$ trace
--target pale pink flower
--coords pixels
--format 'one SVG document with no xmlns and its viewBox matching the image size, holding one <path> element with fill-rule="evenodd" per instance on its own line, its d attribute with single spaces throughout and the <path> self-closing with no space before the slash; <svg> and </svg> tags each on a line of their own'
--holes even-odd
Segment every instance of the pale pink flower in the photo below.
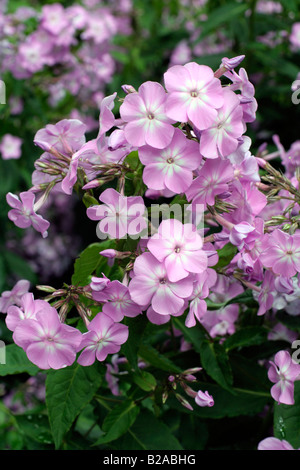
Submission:
<svg viewBox="0 0 300 470">
<path fill-rule="evenodd" d="M 186 194 L 188 201 L 193 200 L 193 204 L 205 204 L 214 205 L 216 196 L 220 195 L 227 192 L 229 188 L 229 183 L 234 179 L 234 174 L 232 166 L 229 161 L 219 159 L 217 160 L 207 160 L 199 172 L 199 176 L 193 180 L 191 185 L 186 192 Z"/>
<path fill-rule="evenodd" d="M 19 306 L 19 308 L 22 304 L 21 300 L 24 294 L 28 292 L 30 286 L 30 282 L 27 280 L 19 280 L 14 286 L 11 291 L 6 291 L 2 292 L 0 299 L 0 312 L 5 313 L 7 313 L 8 308 L 13 305 Z"/>
<path fill-rule="evenodd" d="M 23 141 L 23 140 L 18 137 L 14 136 L 10 134 L 5 134 L 2 139 L 0 145 L 0 151 L 4 160 L 12 159 L 16 159 L 20 158 L 21 154 L 21 148 Z"/>
<path fill-rule="evenodd" d="M 184 278 L 188 277 L 190 273 L 200 273 L 206 270 L 207 266 L 207 256 L 204 250 L 202 250 L 203 242 L 194 225 L 192 224 L 183 224 L 179 221 L 175 219 L 169 219 L 161 222 L 157 233 L 152 236 L 149 240 L 147 246 L 150 252 L 155 256 L 158 261 L 165 263 L 168 278 L 172 282 L 176 282 Z"/>
<path fill-rule="evenodd" d="M 286 233 L 279 229 L 275 229 L 269 236 L 268 245 L 265 250 L 261 254 L 261 260 L 264 266 L 272 269 L 274 273 L 282 275 L 286 277 L 292 277 L 298 272 L 300 272 L 300 234 L 296 233 L 292 235 Z"/>
<path fill-rule="evenodd" d="M 35 195 L 32 191 L 27 191 L 20 193 L 20 199 L 15 195 L 11 193 L 6 194 L 6 198 L 7 202 L 13 209 L 8 212 L 8 217 L 17 227 L 22 228 L 27 228 L 31 226 L 36 230 L 41 233 L 44 239 L 48 234 L 47 230 L 51 224 L 40 215 L 36 214 L 34 204 L 35 199 Z"/>
<path fill-rule="evenodd" d="M 197 142 L 187 139 L 180 130 L 176 128 L 171 143 L 163 150 L 154 149 L 148 146 L 144 146 L 139 149 L 139 159 L 145 166 L 143 173 L 143 181 L 150 189 L 161 190 L 167 189 L 178 194 L 186 191 L 192 183 L 193 177 L 193 171 L 199 167 L 201 161 L 201 157 L 199 153 L 199 146 Z"/>
<path fill-rule="evenodd" d="M 185 321 L 185 325 L 190 328 L 196 325 L 196 318 L 200 323 L 207 311 L 207 304 L 204 299 L 208 297 L 210 292 L 209 288 L 215 284 L 217 280 L 217 275 L 215 270 L 211 269 L 208 269 L 202 273 L 196 275 L 194 283 L 193 292 L 189 300 L 189 310 Z"/>
<path fill-rule="evenodd" d="M 243 122 L 243 113 L 238 96 L 232 91 L 228 89 L 224 89 L 223 93 L 224 97 L 224 104 L 218 111 L 217 115 L 209 127 L 208 127 L 201 132 L 200 143 L 200 152 L 205 158 L 214 159 L 219 157 L 223 158 L 228 156 L 238 148 L 239 143 L 239 139 L 246 130 L 245 125 Z"/>
<path fill-rule="evenodd" d="M 44 309 L 37 312 L 35 319 L 25 319 L 19 322 L 14 331 L 13 335 L 13 339 L 16 344 L 24 349 L 30 361 L 36 365 L 41 369 L 60 369 L 67 366 L 72 365 L 76 358 L 76 353 L 81 340 L 82 335 L 79 330 L 65 324 L 61 323 L 56 309 L 47 304 Z"/>
<path fill-rule="evenodd" d="M 7 311 L 7 315 L 5 321 L 7 326 L 9 330 L 14 331 L 19 322 L 25 319 L 36 319 L 36 313 L 49 307 L 49 305 L 46 301 L 42 300 L 35 300 L 32 293 L 27 293 L 22 296 L 21 301 L 21 306 L 12 305 L 8 307 Z"/>
<path fill-rule="evenodd" d="M 103 295 L 105 295 L 105 302 L 102 308 L 102 310 L 105 314 L 109 316 L 116 322 L 120 321 L 125 317 L 135 317 L 142 313 L 141 307 L 134 302 L 131 299 L 128 287 L 124 285 L 118 280 L 112 280 L 108 285 L 103 292 Z"/>
<path fill-rule="evenodd" d="M 268 437 L 259 442 L 257 450 L 295 450 L 288 441 L 279 439 L 274 437 Z"/>
<path fill-rule="evenodd" d="M 168 323 L 173 316 L 179 316 L 183 315 L 188 305 L 188 303 L 186 299 L 185 298 L 183 307 L 177 312 L 176 313 L 172 312 L 168 314 L 164 314 L 158 313 L 153 309 L 151 304 L 147 310 L 146 314 L 149 321 L 154 324 L 159 325 L 165 324 Z"/>
<path fill-rule="evenodd" d="M 217 116 L 217 109 L 223 105 L 224 100 L 223 95 L 223 91 L 220 80 L 214 77 L 214 74 L 211 68 L 205 65 L 200 65 L 194 62 L 189 62 L 183 66 L 181 65 L 176 65 L 170 68 L 164 75 L 164 80 L 168 95 L 166 109 L 166 113 L 170 118 L 180 122 L 186 122 L 190 121 L 197 129 L 202 130 L 207 128 L 212 125 Z"/>
<path fill-rule="evenodd" d="M 52 34 L 56 36 L 63 32 L 64 29 L 69 25 L 69 21 L 66 15 L 66 11 L 62 5 L 58 3 L 48 5 L 44 5 L 42 9 L 41 26 L 46 30 Z"/>
<path fill-rule="evenodd" d="M 99 200 L 105 204 L 90 206 L 87 210 L 87 216 L 92 220 L 99 220 L 99 231 L 104 235 L 108 235 L 112 238 L 121 238 L 128 234 L 134 236 L 142 232 L 147 226 L 147 222 L 144 216 L 145 212 L 145 206 L 141 196 L 131 196 L 127 197 L 122 195 L 112 188 L 108 188 L 100 195 Z"/>
<path fill-rule="evenodd" d="M 120 108 L 120 114 L 122 119 L 125 123 L 124 132 L 125 137 L 130 144 L 136 147 L 140 147 L 146 145 L 159 149 L 164 148 L 170 144 L 174 133 L 174 128 L 172 125 L 175 121 L 167 117 L 165 110 L 165 106 L 167 95 L 164 89 L 159 83 L 149 81 L 144 83 L 139 87 L 138 92 L 127 94 Z"/>
<path fill-rule="evenodd" d="M 294 405 L 294 383 L 300 375 L 300 365 L 293 362 L 289 352 L 287 351 L 280 351 L 274 356 L 274 361 L 270 361 L 270 367 L 268 370 L 268 376 L 269 380 L 275 384 L 271 389 L 271 394 L 274 400 L 280 404 L 281 403 L 289 405 Z"/>
<path fill-rule="evenodd" d="M 77 361 L 80 364 L 84 366 L 88 366 L 94 363 L 96 359 L 99 361 L 104 361 L 108 354 L 114 354 L 119 352 L 121 345 L 127 341 L 128 337 L 128 326 L 115 322 L 109 316 L 102 312 L 99 312 L 88 325 L 88 331 L 82 335 L 82 340 L 78 349 L 78 351 L 83 349 Z"/>
<path fill-rule="evenodd" d="M 60 153 L 70 156 L 84 145 L 85 141 L 85 137 L 86 125 L 77 119 L 63 119 L 54 125 L 48 124 L 45 128 L 41 129 L 35 134 L 34 143 L 46 151 L 51 151 L 52 147 Z"/>
<path fill-rule="evenodd" d="M 129 290 L 132 300 L 142 307 L 143 310 L 148 308 L 151 304 L 154 311 L 159 314 L 164 315 L 175 314 L 181 310 L 184 305 L 184 299 L 188 298 L 192 293 L 193 287 L 193 279 L 189 276 L 176 282 L 171 282 L 168 277 L 165 265 L 157 260 L 151 253 L 145 252 L 135 260 L 133 271 L 133 277 L 129 284 Z"/>
<path fill-rule="evenodd" d="M 297 51 L 300 49 L 300 22 L 295 22 L 292 26 L 291 33 L 289 38 L 292 48 L 292 50 Z"/>
<path fill-rule="evenodd" d="M 272 308 L 276 296 L 275 281 L 275 276 L 270 270 L 266 270 L 264 274 L 263 281 L 260 287 L 260 292 L 257 297 L 257 300 L 259 304 L 259 308 L 257 314 L 258 316 L 265 314 L 268 310 Z"/>
<path fill-rule="evenodd" d="M 214 400 L 212 396 L 207 392 L 209 391 L 202 392 L 204 391 L 199 390 L 196 395 L 195 400 L 196 404 L 201 407 L 210 407 L 214 406 Z"/>
</svg>

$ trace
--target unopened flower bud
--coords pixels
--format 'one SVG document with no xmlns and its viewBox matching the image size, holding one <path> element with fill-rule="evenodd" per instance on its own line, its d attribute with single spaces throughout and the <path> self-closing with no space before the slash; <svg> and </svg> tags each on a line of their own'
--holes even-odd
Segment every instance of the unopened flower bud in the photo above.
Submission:
<svg viewBox="0 0 300 470">
<path fill-rule="evenodd" d="M 230 71 L 239 66 L 242 61 L 244 60 L 245 56 L 246 55 L 241 55 L 234 57 L 229 59 L 229 58 L 226 57 L 222 58 L 222 66 L 224 66 L 227 70 L 231 70 Z"/>
<path fill-rule="evenodd" d="M 115 258 L 117 254 L 117 251 L 113 249 L 108 249 L 104 250 L 98 253 L 101 255 L 108 258 Z"/>
<path fill-rule="evenodd" d="M 166 391 L 164 391 L 162 395 L 162 402 L 163 404 L 167 401 L 168 397 L 168 392 Z"/>
<path fill-rule="evenodd" d="M 36 289 L 46 292 L 51 293 L 55 292 L 56 289 L 50 286 L 44 285 L 39 285 L 35 287 L 38 288 Z"/>
<path fill-rule="evenodd" d="M 177 392 L 175 395 L 177 399 L 183 406 L 191 411 L 193 411 L 193 408 L 187 400 L 179 394 Z"/>
<path fill-rule="evenodd" d="M 210 407 L 214 405 L 214 400 L 212 396 L 210 395 L 209 395 L 208 391 L 203 392 L 200 390 L 199 390 L 196 395 L 195 400 L 196 404 L 201 407 L 206 407 L 206 406 Z"/>
<path fill-rule="evenodd" d="M 121 87 L 126 94 L 135 93 L 138 91 L 131 85 L 124 84 L 124 85 L 121 86 Z"/>
</svg>

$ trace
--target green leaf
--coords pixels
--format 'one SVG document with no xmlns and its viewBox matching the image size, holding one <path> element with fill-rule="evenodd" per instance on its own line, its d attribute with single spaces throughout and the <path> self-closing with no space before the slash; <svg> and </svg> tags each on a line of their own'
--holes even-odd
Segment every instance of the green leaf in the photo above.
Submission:
<svg viewBox="0 0 300 470">
<path fill-rule="evenodd" d="M 52 370 L 48 372 L 46 382 L 46 403 L 48 411 L 50 425 L 56 448 L 60 447 L 63 437 L 70 428 L 75 419 L 80 412 L 93 397 L 100 385 L 105 372 L 103 367 L 96 363 L 91 366 L 85 367 L 75 363 L 71 366 L 58 370 Z"/>
<path fill-rule="evenodd" d="M 10 251 L 3 252 L 4 260 L 8 270 L 13 273 L 17 273 L 18 277 L 21 279 L 25 279 L 29 281 L 33 284 L 37 284 L 37 275 L 33 271 L 29 265 L 28 262 L 18 255 Z"/>
<path fill-rule="evenodd" d="M 174 317 L 173 320 L 174 326 L 181 330 L 184 336 L 185 340 L 193 345 L 196 352 L 200 353 L 201 351 L 201 343 L 208 337 L 198 324 L 195 326 L 191 328 L 186 327 L 184 323 L 181 319 L 177 318 Z"/>
<path fill-rule="evenodd" d="M 157 419 L 150 411 L 146 410 L 141 411 L 134 424 L 124 436 L 115 443 L 115 447 L 120 450 L 182 450 L 182 446 L 170 430 L 162 421 Z"/>
<path fill-rule="evenodd" d="M 107 259 L 99 254 L 99 252 L 105 249 L 114 248 L 115 246 L 115 240 L 107 240 L 102 242 L 89 245 L 79 256 L 76 260 L 74 266 L 74 273 L 72 277 L 72 284 L 77 285 L 83 286 L 88 284 L 90 279 L 89 278 L 98 268 L 103 266 L 103 270 L 107 265 Z"/>
<path fill-rule="evenodd" d="M 231 368 L 227 354 L 224 347 L 221 344 L 206 340 L 201 342 L 200 349 L 201 364 L 209 376 L 217 382 L 220 386 L 229 391 L 233 393 L 232 386 L 233 381 Z"/>
<path fill-rule="evenodd" d="M 147 391 L 151 391 L 155 389 L 157 384 L 155 377 L 150 373 L 146 371 L 142 370 L 141 371 L 133 373 L 132 378 L 133 382 L 137 385 L 143 390 L 147 392 Z"/>
<path fill-rule="evenodd" d="M 278 311 L 280 312 L 276 312 L 276 318 L 288 328 L 295 331 L 300 332 L 300 319 L 298 315 L 296 316 L 290 315 L 286 313 L 283 311 Z"/>
<path fill-rule="evenodd" d="M 128 326 L 129 330 L 129 335 L 128 339 L 121 348 L 121 353 L 125 355 L 128 360 L 130 364 L 134 369 L 138 369 L 138 351 L 141 342 L 143 338 L 143 334 L 145 329 L 148 324 L 148 320 L 146 315 L 139 315 L 138 317 L 132 318 L 125 318 L 124 323 Z"/>
<path fill-rule="evenodd" d="M 128 431 L 135 421 L 139 412 L 139 408 L 134 402 L 130 400 L 126 401 L 122 403 L 115 406 L 108 414 L 103 422 L 102 429 L 106 434 L 102 436 L 96 441 L 94 445 L 99 445 L 103 444 L 108 443 L 117 439 Z"/>
<path fill-rule="evenodd" d="M 264 343 L 267 339 L 267 331 L 265 328 L 253 326 L 254 327 L 246 327 L 239 330 L 234 333 L 226 339 L 223 345 L 226 351 L 232 350 L 237 348 L 250 346 Z"/>
<path fill-rule="evenodd" d="M 40 370 L 37 366 L 30 362 L 24 350 L 15 344 L 11 344 L 6 346 L 5 347 L 5 364 L 0 363 L 0 376 L 12 375 L 22 373 L 27 373 L 32 376 L 36 375 Z"/>
<path fill-rule="evenodd" d="M 252 290 L 248 289 L 242 293 L 237 296 L 222 303 L 216 303 L 212 302 L 209 298 L 205 299 L 206 301 L 208 310 L 217 310 L 225 307 L 228 305 L 238 303 L 251 307 L 256 307 L 259 305 L 258 304 L 253 297 L 253 295 Z"/>
<path fill-rule="evenodd" d="M 217 250 L 219 258 L 218 262 L 214 267 L 214 269 L 220 269 L 228 265 L 233 258 L 237 252 L 237 247 L 231 244 L 232 243 L 228 243 L 221 249 Z"/>
<path fill-rule="evenodd" d="M 203 38 L 213 31 L 216 31 L 222 24 L 230 22 L 235 17 L 239 16 L 243 17 L 244 13 L 248 7 L 247 3 L 238 4 L 235 2 L 229 4 L 221 6 L 221 7 L 214 9 L 213 13 L 208 16 L 207 20 L 203 23 L 201 23 L 201 33 L 200 38 Z"/>
<path fill-rule="evenodd" d="M 29 411 L 22 415 L 16 413 L 16 417 L 17 425 L 24 435 L 26 441 L 29 437 L 29 439 L 37 442 L 42 445 L 46 448 L 51 444 L 53 448 L 53 441 L 51 431 L 49 425 L 49 421 L 47 416 L 39 413 L 34 413 Z"/>
<path fill-rule="evenodd" d="M 295 401 L 294 405 L 279 404 L 279 405 L 275 403 L 274 408 L 274 437 L 275 437 L 281 440 L 286 440 L 296 449 L 300 447 L 300 428 L 299 424 L 300 420 L 300 381 L 295 381 L 294 396 Z"/>
<path fill-rule="evenodd" d="M 145 345 L 140 346 L 138 353 L 140 357 L 153 366 L 161 370 L 166 371 L 170 373 L 180 373 L 181 369 L 165 356 L 161 354 L 154 348 L 147 344 L 143 344 Z"/>
<path fill-rule="evenodd" d="M 174 318 L 174 323 L 183 333 L 186 340 L 192 344 L 196 352 L 200 353 L 201 364 L 209 376 L 212 378 L 224 388 L 232 392 L 232 372 L 227 354 L 223 346 L 216 342 L 213 342 L 207 339 L 207 336 L 203 330 L 197 325 L 191 328 L 187 328 L 184 324 L 182 320 L 178 318 Z"/>
</svg>

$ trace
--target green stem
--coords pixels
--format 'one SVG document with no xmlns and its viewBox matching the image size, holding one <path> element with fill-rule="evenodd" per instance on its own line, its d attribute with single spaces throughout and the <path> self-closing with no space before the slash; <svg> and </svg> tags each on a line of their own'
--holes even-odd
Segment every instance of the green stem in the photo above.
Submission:
<svg viewBox="0 0 300 470">
<path fill-rule="evenodd" d="M 244 393 L 247 393 L 253 395 L 266 397 L 271 398 L 271 397 L 270 393 L 264 392 L 259 392 L 251 390 L 243 389 L 234 387 L 233 390 Z"/>
</svg>

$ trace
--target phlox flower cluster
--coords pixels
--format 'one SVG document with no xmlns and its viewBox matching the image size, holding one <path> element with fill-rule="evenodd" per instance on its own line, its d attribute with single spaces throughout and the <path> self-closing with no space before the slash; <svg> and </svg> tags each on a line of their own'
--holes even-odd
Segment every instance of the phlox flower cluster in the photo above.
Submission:
<svg viewBox="0 0 300 470">
<path fill-rule="evenodd" d="M 55 107 L 70 94 L 75 98 L 80 108 L 80 113 L 75 107 L 70 116 L 76 118 L 81 114 L 91 129 L 95 128 L 96 123 L 93 117 L 87 114 L 87 110 L 92 108 L 98 109 L 99 100 L 103 98 L 104 89 L 111 80 L 113 75 L 120 66 L 112 56 L 113 40 L 116 35 L 127 36 L 131 31 L 130 15 L 132 6 L 127 0 L 118 2 L 107 2 L 108 5 L 85 2 L 64 7 L 58 2 L 48 5 L 29 7 L 18 7 L 14 13 L 10 13 L 4 8 L 0 15 L 0 41 L 1 47 L 0 60 L 1 64 L 0 71 L 1 77 L 8 72 L 17 80 L 29 80 L 41 72 L 45 72 L 45 78 L 39 86 L 48 96 L 49 105 Z M 3 158 L 18 158 L 18 156 L 7 157 L 8 149 L 3 154 Z M 49 69 L 54 71 L 50 74 L 46 73 Z M 28 23 L 36 26 L 28 28 Z M 17 147 L 13 155 L 18 155 Z M 11 102 L 12 110 L 16 108 Z"/>
<path fill-rule="evenodd" d="M 279 150 L 270 155 L 263 145 L 256 155 L 252 154 L 250 138 L 246 135 L 247 125 L 255 120 L 257 104 L 254 89 L 245 69 L 239 68 L 244 56 L 224 58 L 216 72 L 207 66 L 190 61 L 182 65 L 173 65 L 165 72 L 162 83 L 147 81 L 135 89 L 129 84 L 123 85 L 119 117 L 114 114 L 117 92 L 103 99 L 100 106 L 98 135 L 90 141 L 86 139 L 87 126 L 78 119 L 64 119 L 37 131 L 33 142 L 44 152 L 35 163 L 31 189 L 19 195 L 8 193 L 9 219 L 21 228 L 32 227 L 46 237 L 51 225 L 38 213 L 52 191 L 71 196 L 74 191 L 84 193 L 87 218 L 97 223 L 97 235 L 101 240 L 103 234 L 113 242 L 99 253 L 99 263 L 106 259 L 115 276 L 111 278 L 107 273 L 93 272 L 87 286 L 73 286 L 68 290 L 48 291 L 64 298 L 51 305 L 45 301 L 33 300 L 30 295 L 21 299 L 17 291 L 11 294 L 4 293 L 1 299 L 9 327 L 13 328 L 15 342 L 24 348 L 29 358 L 45 367 L 59 368 L 74 362 L 79 351 L 78 363 L 84 366 L 92 364 L 96 360 L 105 361 L 108 355 L 116 354 L 129 337 L 128 318 L 133 322 L 141 314 L 153 325 L 171 324 L 181 316 L 186 330 L 200 326 L 210 340 L 221 343 L 237 331 L 246 309 L 240 299 L 250 293 L 257 305 L 256 314 L 263 321 L 264 315 L 276 334 L 276 324 L 273 320 L 279 305 L 293 295 L 294 302 L 300 298 L 298 281 L 300 269 L 299 206 L 299 173 L 286 157 L 278 138 L 273 136 Z M 279 351 L 270 365 L 268 376 L 272 384 L 271 395 L 278 403 L 293 404 L 294 383 L 298 376 L 300 366 L 292 363 L 288 351 Z M 154 226 L 148 216 L 149 202 L 160 198 L 187 204 L 190 220 L 181 220 L 170 215 Z M 67 299 L 71 299 L 87 330 L 83 333 L 67 323 Z M 189 391 L 198 406 L 212 406 L 215 400 L 206 392 Z M 276 170 L 268 161 L 279 157 L 287 172 L 287 176 Z M 81 295 L 92 304 L 91 308 L 80 301 Z M 199 229 L 199 206 L 203 223 Z M 188 407 L 185 399 L 178 397 L 183 405 Z"/>
</svg>

